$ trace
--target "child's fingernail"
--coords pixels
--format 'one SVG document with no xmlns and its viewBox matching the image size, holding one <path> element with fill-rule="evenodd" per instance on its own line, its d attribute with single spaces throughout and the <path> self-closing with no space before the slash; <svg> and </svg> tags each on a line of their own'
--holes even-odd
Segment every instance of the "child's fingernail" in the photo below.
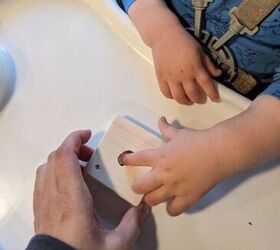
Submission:
<svg viewBox="0 0 280 250">
<path fill-rule="evenodd" d="M 222 102 L 221 101 L 220 97 L 216 97 L 218 98 L 215 98 L 211 101 L 218 103 Z"/>
<path fill-rule="evenodd" d="M 119 165 L 124 166 L 125 164 L 125 156 L 128 154 L 130 154 L 134 152 L 130 150 L 127 150 L 125 151 L 118 156 L 118 161 Z"/>
<path fill-rule="evenodd" d="M 161 116 L 161 118 L 160 118 L 163 122 L 167 122 L 167 120 L 165 116 Z"/>
</svg>

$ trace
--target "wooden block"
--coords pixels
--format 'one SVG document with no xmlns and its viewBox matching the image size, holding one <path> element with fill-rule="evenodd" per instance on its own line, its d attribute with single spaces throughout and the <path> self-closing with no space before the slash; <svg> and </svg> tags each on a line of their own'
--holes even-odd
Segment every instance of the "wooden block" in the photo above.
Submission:
<svg viewBox="0 0 280 250">
<path fill-rule="evenodd" d="M 135 206 L 139 205 L 143 197 L 143 195 L 136 194 L 132 189 L 132 185 L 135 180 L 142 175 L 151 170 L 151 167 L 140 167 L 120 166 L 118 159 L 119 155 L 125 151 L 130 150 L 134 152 L 152 148 L 156 148 L 162 145 L 162 140 L 148 131 L 136 125 L 124 117 L 118 116 L 113 122 L 101 142 L 88 164 L 85 171 L 90 175 L 108 187 L 116 192 L 119 196 Z"/>
</svg>

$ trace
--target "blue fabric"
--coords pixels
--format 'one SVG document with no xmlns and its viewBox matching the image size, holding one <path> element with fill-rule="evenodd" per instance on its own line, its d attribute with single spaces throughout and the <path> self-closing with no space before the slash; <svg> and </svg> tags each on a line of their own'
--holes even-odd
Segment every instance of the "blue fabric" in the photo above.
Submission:
<svg viewBox="0 0 280 250">
<path fill-rule="evenodd" d="M 280 67 L 278 67 L 275 72 L 272 83 L 268 86 L 268 88 L 262 93 L 265 94 L 271 95 L 273 96 L 279 99 L 280 99 Z"/>
<path fill-rule="evenodd" d="M 125 11 L 128 12 L 129 7 L 133 4 L 131 3 L 133 3 L 137 0 L 122 0 Z"/>
<path fill-rule="evenodd" d="M 272 95 L 280 99 L 280 5 L 261 23 L 259 30 L 254 36 L 242 35 L 236 36 L 227 43 L 234 55 L 238 67 L 248 72 L 258 79 L 273 77 L 273 81 L 263 93 Z M 205 12 L 205 28 L 215 36 L 219 38 L 228 30 L 230 18 L 229 16 L 229 12 L 232 8 L 241 4 L 242 0 L 214 0 L 208 7 Z M 192 7 L 191 0 L 166 0 L 173 10 L 186 27 L 194 27 L 194 11 Z M 131 4 L 134 0 L 122 0 L 125 5 Z"/>
<path fill-rule="evenodd" d="M 273 77 L 273 81 L 267 89 L 262 93 L 272 95 L 280 99 L 280 5 L 261 23 L 259 30 L 253 37 L 247 35 L 237 36 L 227 43 L 235 56 L 236 62 L 238 67 L 248 72 L 257 78 L 264 78 Z M 220 37 L 228 30 L 230 18 L 229 15 L 229 10 L 235 6 L 239 6 L 242 0 L 216 0 L 210 4 L 205 13 L 205 21 L 206 29 L 212 33 L 215 37 Z M 192 7 L 191 0 L 169 0 L 169 1 L 177 15 L 183 20 L 186 26 L 194 27 L 194 12 Z"/>
</svg>

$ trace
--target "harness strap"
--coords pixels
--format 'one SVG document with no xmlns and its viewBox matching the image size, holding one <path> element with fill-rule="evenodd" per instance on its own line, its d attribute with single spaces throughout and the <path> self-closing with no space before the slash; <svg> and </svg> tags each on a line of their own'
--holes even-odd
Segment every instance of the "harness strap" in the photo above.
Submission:
<svg viewBox="0 0 280 250">
<path fill-rule="evenodd" d="M 232 13 L 238 20 L 241 25 L 247 28 L 252 31 L 280 4 L 280 0 L 244 0 L 239 7 L 235 8 Z"/>
<path fill-rule="evenodd" d="M 227 32 L 222 37 L 218 38 L 213 37 L 209 40 L 202 40 L 199 35 L 200 41 L 206 45 L 215 61 L 222 62 L 222 67 L 225 74 L 224 83 L 229 84 L 243 95 L 247 94 L 259 84 L 263 84 L 264 81 L 257 80 L 247 72 L 236 67 L 233 59 L 228 55 L 232 53 L 227 50 L 225 44 L 233 37 L 238 34 L 242 35 L 245 34 L 252 36 L 258 31 L 258 27 L 263 20 L 280 4 L 280 0 L 244 0 L 238 7 L 234 7 L 229 13 L 231 18 L 229 28 Z M 213 1 L 211 0 L 192 0 L 196 15 L 195 35 L 199 34 L 209 33 L 205 31 L 200 32 L 200 25 L 203 17 L 201 14 L 202 9 L 207 7 L 208 3 Z M 198 7 L 198 1 L 200 4 Z"/>
</svg>

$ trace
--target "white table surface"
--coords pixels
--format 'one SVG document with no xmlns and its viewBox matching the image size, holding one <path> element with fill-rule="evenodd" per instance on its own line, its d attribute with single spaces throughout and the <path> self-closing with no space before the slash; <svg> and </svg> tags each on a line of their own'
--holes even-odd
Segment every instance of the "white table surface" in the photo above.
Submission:
<svg viewBox="0 0 280 250">
<path fill-rule="evenodd" d="M 82 128 L 90 128 L 97 134 L 89 144 L 96 145 L 102 131 L 106 130 L 107 126 L 116 114 L 128 115 L 156 130 L 156 119 L 164 113 L 170 121 L 177 120 L 182 124 L 196 128 L 205 128 L 239 113 L 248 106 L 249 102 L 220 86 L 223 102 L 219 104 L 209 103 L 203 106 L 184 107 L 162 97 L 158 89 L 149 52 L 142 43 L 124 14 L 118 10 L 112 0 L 62 0 L 58 1 L 52 0 L 6 0 L 0 2 L 0 44 L 8 50 L 16 65 L 17 79 L 14 94 L 6 107 L 0 114 L 0 249 L 23 249 L 33 233 L 32 197 L 35 169 L 46 160 L 48 153 L 58 146 L 64 137 L 71 131 Z M 153 208 L 153 215 L 145 225 L 143 235 L 138 244 L 138 249 L 180 250 L 185 249 L 198 250 L 202 249 L 213 250 L 221 249 L 272 250 L 278 249 L 280 244 L 280 168 L 274 167 L 279 163 L 275 162 L 256 170 L 237 176 L 220 184 L 189 212 L 173 219 L 166 214 L 164 204 Z"/>
</svg>

